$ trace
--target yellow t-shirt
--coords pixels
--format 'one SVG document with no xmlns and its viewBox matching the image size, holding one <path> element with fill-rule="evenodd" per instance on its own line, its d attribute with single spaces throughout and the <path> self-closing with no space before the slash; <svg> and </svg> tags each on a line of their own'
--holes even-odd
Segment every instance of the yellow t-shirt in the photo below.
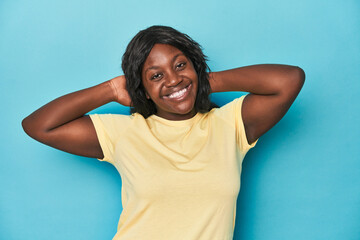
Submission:
<svg viewBox="0 0 360 240">
<path fill-rule="evenodd" d="M 248 144 L 241 115 L 241 107 L 245 94 L 220 108 L 215 108 L 206 114 L 198 113 L 190 119 L 178 121 L 172 121 L 153 115 L 145 119 L 138 113 L 131 115 L 109 114 L 90 114 L 91 118 L 95 127 L 104 156 L 100 161 L 106 161 L 114 165 L 119 172 L 122 179 L 122 202 L 123 210 L 120 217 L 116 234 L 112 240 L 233 240 L 237 199 L 240 188 L 240 178 L 242 161 L 249 149 L 255 146 L 258 139 L 250 145 Z"/>
</svg>

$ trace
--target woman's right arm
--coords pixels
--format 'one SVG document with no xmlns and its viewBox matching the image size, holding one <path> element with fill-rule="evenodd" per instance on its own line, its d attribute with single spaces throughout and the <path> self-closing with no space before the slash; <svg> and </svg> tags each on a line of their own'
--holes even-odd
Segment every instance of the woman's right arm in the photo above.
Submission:
<svg viewBox="0 0 360 240">
<path fill-rule="evenodd" d="M 89 116 L 85 114 L 96 108 L 113 101 L 118 102 L 126 106 L 130 106 L 130 98 L 126 90 L 126 81 L 124 76 L 120 76 L 91 87 L 62 96 L 48 103 L 35 111 L 22 120 L 22 125 L 24 130 L 29 136 L 38 141 L 55 148 L 63 151 L 82 156 L 103 159 L 103 153 L 98 140 L 94 126 Z"/>
</svg>

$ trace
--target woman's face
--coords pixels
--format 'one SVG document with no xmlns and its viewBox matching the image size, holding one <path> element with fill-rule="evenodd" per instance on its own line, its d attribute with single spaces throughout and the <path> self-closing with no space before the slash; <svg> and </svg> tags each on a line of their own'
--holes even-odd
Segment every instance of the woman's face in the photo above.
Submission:
<svg viewBox="0 0 360 240">
<path fill-rule="evenodd" d="M 155 44 L 145 62 L 142 71 L 142 82 L 145 88 L 147 98 L 152 100 L 155 104 L 157 109 L 156 115 L 169 120 L 182 120 L 192 118 L 196 113 L 194 108 L 198 86 L 198 77 L 192 63 L 179 49 L 167 44 Z"/>
</svg>

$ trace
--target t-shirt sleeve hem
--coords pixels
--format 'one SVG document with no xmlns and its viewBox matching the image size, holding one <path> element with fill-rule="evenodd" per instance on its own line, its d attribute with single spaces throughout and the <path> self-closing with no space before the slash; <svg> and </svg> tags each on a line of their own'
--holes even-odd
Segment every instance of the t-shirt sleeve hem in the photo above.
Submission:
<svg viewBox="0 0 360 240">
<path fill-rule="evenodd" d="M 248 94 L 244 95 L 239 98 L 240 103 L 239 101 L 240 110 L 239 108 L 239 114 L 241 118 L 241 123 L 239 124 L 241 135 L 242 147 L 242 151 L 246 152 L 248 151 L 256 145 L 259 139 L 259 138 L 254 141 L 253 143 L 249 144 L 246 136 L 245 127 L 243 120 L 242 112 L 242 108 L 243 102 L 245 98 Z"/>
<path fill-rule="evenodd" d="M 104 157 L 102 159 L 98 158 L 96 158 L 100 161 L 105 161 L 113 164 L 113 160 L 111 156 L 111 152 L 107 143 L 107 141 L 108 137 L 106 135 L 103 124 L 98 114 L 91 114 L 89 115 L 93 123 L 97 136 L 99 143 L 103 152 Z"/>
</svg>

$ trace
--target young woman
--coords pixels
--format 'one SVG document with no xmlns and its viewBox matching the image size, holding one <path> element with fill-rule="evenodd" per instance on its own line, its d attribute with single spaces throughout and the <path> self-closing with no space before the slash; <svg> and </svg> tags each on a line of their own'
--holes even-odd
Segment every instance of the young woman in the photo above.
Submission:
<svg viewBox="0 0 360 240">
<path fill-rule="evenodd" d="M 253 65 L 219 72 L 210 72 L 200 45 L 188 36 L 170 27 L 162 26 L 153 26 L 139 32 L 130 42 L 122 59 L 123 76 L 116 77 L 95 86 L 65 95 L 50 102 L 37 110 L 24 119 L 22 123 L 25 132 L 34 139 L 55 148 L 81 156 L 93 157 L 113 164 L 120 173 L 122 180 L 122 202 L 123 208 L 114 239 L 129 240 L 163 239 L 170 240 L 228 240 L 233 238 L 236 209 L 236 202 L 240 187 L 241 164 L 247 152 L 256 145 L 259 138 L 279 121 L 286 113 L 299 93 L 304 83 L 305 75 L 302 69 L 295 66 L 272 64 Z M 210 102 L 209 97 L 210 92 L 241 91 L 249 93 L 219 108 Z M 112 101 L 131 107 L 131 115 L 109 114 L 97 114 L 85 115 L 90 111 Z"/>
</svg>

